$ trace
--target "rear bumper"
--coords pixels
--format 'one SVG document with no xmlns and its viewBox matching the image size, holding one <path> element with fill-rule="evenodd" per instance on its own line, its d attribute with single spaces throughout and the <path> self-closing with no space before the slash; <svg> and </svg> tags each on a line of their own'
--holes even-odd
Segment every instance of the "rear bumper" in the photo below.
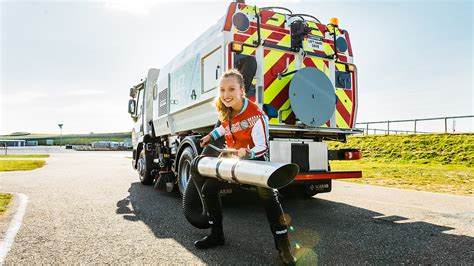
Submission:
<svg viewBox="0 0 474 266">
<path fill-rule="evenodd" d="M 295 178 L 293 182 L 294 183 L 305 183 L 309 181 L 321 180 L 330 179 L 334 179 L 355 178 L 361 178 L 362 176 L 362 171 L 329 171 L 331 172 L 323 171 L 309 171 L 307 172 L 300 172 Z"/>
</svg>

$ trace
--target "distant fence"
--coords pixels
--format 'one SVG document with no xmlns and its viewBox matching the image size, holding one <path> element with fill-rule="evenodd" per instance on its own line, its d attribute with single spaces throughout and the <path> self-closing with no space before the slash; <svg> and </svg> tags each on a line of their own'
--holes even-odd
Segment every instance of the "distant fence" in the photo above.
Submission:
<svg viewBox="0 0 474 266">
<path fill-rule="evenodd" d="M 471 120 L 474 118 L 474 115 L 466 115 L 462 116 L 453 116 L 445 117 L 425 118 L 411 119 L 401 120 L 392 120 L 369 122 L 362 122 L 356 123 L 356 127 L 364 131 L 364 135 L 375 134 L 416 134 L 439 133 L 448 133 L 448 120 L 453 122 L 452 132 L 455 132 L 455 125 L 456 119 L 466 119 L 470 118 Z M 420 122 L 429 121 L 437 121 L 444 121 L 444 130 L 431 131 L 427 131 L 419 130 Z M 410 129 L 394 129 L 394 124 L 399 124 L 401 123 L 413 123 Z M 379 128 L 382 126 L 386 126 L 386 128 Z M 373 125 L 378 125 L 377 127 L 373 127 Z M 472 126 L 472 121 L 471 122 L 471 128 Z"/>
</svg>

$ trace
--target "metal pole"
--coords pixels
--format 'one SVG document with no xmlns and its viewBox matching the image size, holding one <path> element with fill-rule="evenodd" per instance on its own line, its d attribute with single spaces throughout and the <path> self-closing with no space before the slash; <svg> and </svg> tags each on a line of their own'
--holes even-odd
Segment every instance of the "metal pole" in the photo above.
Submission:
<svg viewBox="0 0 474 266">
<path fill-rule="evenodd" d="M 444 118 L 445 122 L 445 133 L 447 133 L 447 118 Z"/>
<path fill-rule="evenodd" d="M 369 123 L 367 123 L 366 126 L 366 135 L 369 135 Z"/>
<path fill-rule="evenodd" d="M 388 119 L 387 124 L 387 133 L 389 136 L 390 132 L 390 122 Z"/>
<path fill-rule="evenodd" d="M 414 134 L 416 134 L 417 130 L 417 121 L 415 118 L 414 123 Z"/>
<path fill-rule="evenodd" d="M 59 126 L 61 131 L 60 140 L 60 147 L 62 147 L 62 130 L 63 124 L 62 123 L 57 125 Z"/>
</svg>

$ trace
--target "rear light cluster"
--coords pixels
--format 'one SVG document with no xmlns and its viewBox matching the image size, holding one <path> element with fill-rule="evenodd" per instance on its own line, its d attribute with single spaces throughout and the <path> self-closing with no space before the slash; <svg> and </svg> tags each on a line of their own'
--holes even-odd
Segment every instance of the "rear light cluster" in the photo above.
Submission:
<svg viewBox="0 0 474 266">
<path fill-rule="evenodd" d="M 362 155 L 360 151 L 345 151 L 344 154 L 344 160 L 357 160 L 362 158 Z"/>
<path fill-rule="evenodd" d="M 360 150 L 356 149 L 343 149 L 339 150 L 329 150 L 328 153 L 328 159 L 331 160 L 357 160 L 362 158 L 362 154 Z"/>
</svg>

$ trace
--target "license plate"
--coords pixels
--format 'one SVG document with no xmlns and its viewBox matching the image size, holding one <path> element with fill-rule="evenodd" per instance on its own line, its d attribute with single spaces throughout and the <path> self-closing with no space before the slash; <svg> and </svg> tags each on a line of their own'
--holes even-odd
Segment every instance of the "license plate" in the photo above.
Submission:
<svg viewBox="0 0 474 266">
<path fill-rule="evenodd" d="M 308 35 L 307 40 L 308 44 L 312 49 L 317 50 L 323 50 L 323 39 L 317 36 L 313 35 Z"/>
</svg>

